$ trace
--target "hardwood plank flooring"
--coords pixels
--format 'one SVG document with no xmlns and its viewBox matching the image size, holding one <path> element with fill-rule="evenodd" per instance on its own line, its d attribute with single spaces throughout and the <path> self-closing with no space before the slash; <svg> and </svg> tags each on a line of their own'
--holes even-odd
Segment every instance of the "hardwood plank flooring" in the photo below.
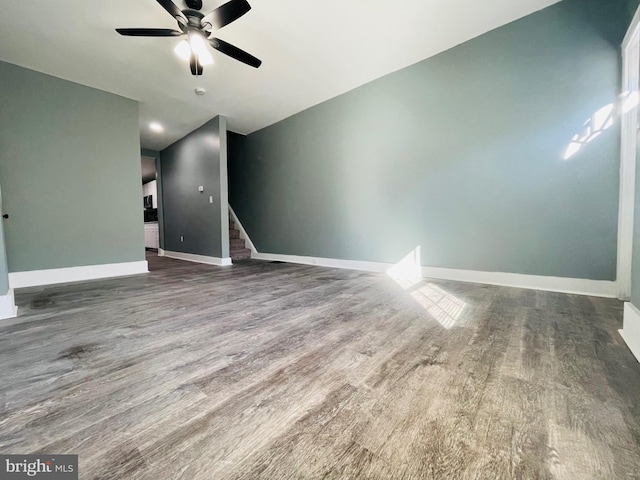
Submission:
<svg viewBox="0 0 640 480">
<path fill-rule="evenodd" d="M 279 263 L 248 261 L 224 269 L 149 255 L 150 275 L 23 290 L 16 295 L 20 315 L 17 321 L 0 324 L 0 453 L 78 453 L 81 479 L 461 479 L 640 479 L 640 367 L 616 332 L 621 327 L 622 303 L 615 300 L 492 286 L 428 280 L 397 282 L 385 275 Z"/>
</svg>

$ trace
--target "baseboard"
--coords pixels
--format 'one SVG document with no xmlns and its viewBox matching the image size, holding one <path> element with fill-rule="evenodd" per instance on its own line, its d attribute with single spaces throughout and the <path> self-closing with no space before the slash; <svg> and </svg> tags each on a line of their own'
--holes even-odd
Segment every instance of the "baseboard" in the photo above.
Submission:
<svg viewBox="0 0 640 480">
<path fill-rule="evenodd" d="M 640 361 L 640 312 L 634 305 L 629 302 L 625 302 L 624 306 L 623 329 L 619 330 L 621 336 L 637 360 Z"/>
<path fill-rule="evenodd" d="M 615 282 L 545 276 L 541 276 L 498 272 L 488 272 L 430 267 L 422 267 L 422 276 L 428 278 L 459 281 L 538 290 L 612 298 L 617 298 L 617 287 Z M 278 261 L 300 264 L 383 273 L 388 272 L 395 264 L 376 262 L 344 260 L 314 257 L 265 253 L 252 253 L 252 258 L 259 260 Z"/>
<path fill-rule="evenodd" d="M 496 272 L 478 271 L 422 266 L 422 277 L 511 287 L 565 293 L 611 298 L 618 298 L 618 286 L 616 282 L 595 280 Z M 280 254 L 264 253 L 258 252 L 245 231 L 231 207 L 229 207 L 230 213 L 247 245 L 251 250 L 253 259 L 269 261 L 279 261 L 300 264 L 383 273 L 389 272 L 396 264 L 377 262 L 345 260 L 316 257 Z"/>
<path fill-rule="evenodd" d="M 611 298 L 617 298 L 618 292 L 616 282 L 595 280 L 533 275 L 498 272 L 489 272 L 431 267 L 422 267 L 422 273 L 423 277 L 502 286 L 584 295 Z"/>
<path fill-rule="evenodd" d="M 344 260 L 315 257 L 302 256 L 278 254 L 262 253 L 257 252 L 252 254 L 252 259 L 272 261 L 279 261 L 291 263 L 310 265 L 335 268 L 357 270 L 372 272 L 384 273 L 394 265 L 392 264 L 374 262 L 360 261 Z"/>
<path fill-rule="evenodd" d="M 242 224 L 233 210 L 231 206 L 229 206 L 229 212 L 232 220 L 236 225 L 240 233 L 240 238 L 245 240 L 245 244 L 246 248 L 250 249 L 252 253 L 252 258 L 258 253 L 256 248 L 247 233 Z"/>
<path fill-rule="evenodd" d="M 161 256 L 188 261 L 198 263 L 221 266 L 227 266 L 232 265 L 231 258 L 222 258 L 205 256 L 201 255 L 178 252 L 169 251 L 165 250 L 161 250 L 161 253 L 159 250 L 159 255 Z"/>
<path fill-rule="evenodd" d="M 115 277 L 134 275 L 148 272 L 148 266 L 147 261 L 132 262 L 83 266 L 9 273 L 9 284 L 12 289 L 55 284 L 83 281 Z"/>
<path fill-rule="evenodd" d="M 13 289 L 9 289 L 6 295 L 0 296 L 0 320 L 6 319 L 13 318 L 17 316 L 17 308 L 15 304 L 14 297 Z"/>
</svg>

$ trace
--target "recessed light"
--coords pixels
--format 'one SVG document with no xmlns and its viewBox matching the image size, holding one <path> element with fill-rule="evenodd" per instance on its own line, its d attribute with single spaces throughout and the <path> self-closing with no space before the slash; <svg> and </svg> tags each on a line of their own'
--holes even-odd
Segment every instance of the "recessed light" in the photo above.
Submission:
<svg viewBox="0 0 640 480">
<path fill-rule="evenodd" d="M 156 122 L 152 122 L 149 124 L 149 128 L 153 131 L 159 133 L 164 131 L 164 130 L 163 126 L 160 123 Z"/>
</svg>

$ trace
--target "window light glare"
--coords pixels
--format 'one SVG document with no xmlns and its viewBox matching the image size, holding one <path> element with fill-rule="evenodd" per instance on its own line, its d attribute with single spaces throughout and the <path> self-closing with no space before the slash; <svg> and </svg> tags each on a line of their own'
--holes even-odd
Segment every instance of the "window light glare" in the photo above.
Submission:
<svg viewBox="0 0 640 480">
<path fill-rule="evenodd" d="M 160 123 L 156 122 L 152 122 L 149 124 L 149 128 L 153 131 L 159 133 L 164 131 L 164 130 L 163 126 Z"/>
<path fill-rule="evenodd" d="M 629 113 L 632 109 L 637 107 L 640 103 L 640 96 L 638 90 L 630 92 L 626 92 L 623 96 L 625 99 L 622 106 L 622 113 Z"/>
</svg>

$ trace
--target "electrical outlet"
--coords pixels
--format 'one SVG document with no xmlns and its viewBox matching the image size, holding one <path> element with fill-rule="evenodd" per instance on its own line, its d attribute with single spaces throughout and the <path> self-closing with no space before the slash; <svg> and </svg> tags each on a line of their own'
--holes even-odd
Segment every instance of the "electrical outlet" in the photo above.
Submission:
<svg viewBox="0 0 640 480">
<path fill-rule="evenodd" d="M 180 237 L 180 241 L 183 242 L 184 242 L 184 236 L 181 235 Z"/>
</svg>

